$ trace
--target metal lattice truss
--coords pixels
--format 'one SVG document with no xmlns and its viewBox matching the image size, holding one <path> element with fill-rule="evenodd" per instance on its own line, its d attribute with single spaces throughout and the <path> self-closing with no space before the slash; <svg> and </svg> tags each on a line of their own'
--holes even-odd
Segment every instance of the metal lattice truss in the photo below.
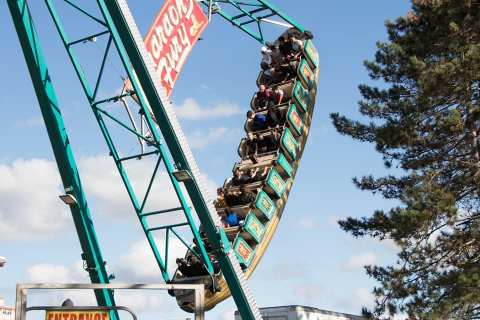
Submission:
<svg viewBox="0 0 480 320">
<path fill-rule="evenodd" d="M 126 99 L 133 95 L 140 96 L 141 87 L 118 37 L 117 31 L 111 28 L 112 24 L 107 21 L 111 18 L 106 10 L 100 10 L 102 16 L 92 12 L 82 2 L 67 0 L 45 0 L 46 5 L 84 92 L 93 113 L 123 182 L 136 214 L 150 246 L 163 278 L 168 282 L 172 280 L 171 270 L 168 269 L 170 238 L 175 236 L 189 250 L 204 262 L 209 272 L 213 274 L 213 268 L 193 217 L 191 208 L 174 174 L 177 170 L 168 149 L 165 145 L 160 131 L 146 103 L 130 104 L 137 109 L 131 110 Z M 98 26 L 99 31 L 71 40 L 59 10 L 57 8 L 59 4 L 69 7 Z M 125 73 L 131 81 L 132 90 L 124 90 L 119 94 L 101 96 L 103 83 L 107 77 L 107 66 L 114 57 L 121 61 Z M 163 188 L 173 188 L 177 196 L 178 205 L 171 208 L 153 208 L 148 206 L 153 196 L 152 187 L 159 182 L 160 171 L 167 173 L 169 182 Z M 94 72 L 93 82 L 87 75 L 85 67 L 90 61 L 83 61 L 76 51 L 79 47 L 102 41 L 106 44 L 93 60 L 100 61 L 99 66 Z M 135 185 L 132 180 L 136 178 L 127 163 L 132 161 L 153 163 L 154 167 L 146 187 Z M 135 154 L 123 155 L 119 146 L 125 134 L 140 142 L 141 152 Z M 167 214 L 175 214 L 179 217 L 162 220 L 174 222 L 157 224 L 150 223 L 150 218 Z M 200 252 L 193 251 L 193 244 L 182 235 L 188 226 Z M 112 112 L 119 107 L 127 112 Z M 162 237 L 161 246 L 158 240 L 160 232 Z M 122 79 L 118 79 L 118 86 L 122 86 Z M 87 268 L 92 264 L 86 261 Z M 117 103 L 117 108 L 111 105 Z"/>
<path fill-rule="evenodd" d="M 267 41 L 264 30 L 265 24 L 272 24 L 287 27 L 294 27 L 303 32 L 304 30 L 297 22 L 279 10 L 272 4 L 265 0 L 247 0 L 243 1 L 231 0 L 199 0 L 206 10 L 210 19 L 215 14 L 219 15 L 236 27 L 245 32 L 256 40 L 263 44 Z"/>
<path fill-rule="evenodd" d="M 190 201 L 201 223 L 243 319 L 262 319 L 246 283 L 245 277 L 220 225 L 220 220 L 212 204 L 190 150 L 175 116 L 161 89 L 145 50 L 141 36 L 129 11 L 125 0 L 44 0 L 108 148 L 113 159 L 159 268 L 165 281 L 169 282 L 172 278 L 168 269 L 169 249 L 169 238 L 174 236 L 204 263 L 209 273 L 213 274 L 213 267 L 190 208 Z M 86 198 L 60 110 L 59 104 L 26 0 L 7 0 L 8 4 L 29 70 L 62 179 L 66 193 L 76 200 L 69 204 L 82 248 L 86 268 L 93 283 L 109 283 L 109 277 L 96 235 Z M 273 24 L 305 31 L 299 24 L 265 0 L 199 0 L 210 17 L 217 14 L 261 43 L 266 43 L 264 25 Z M 152 208 L 150 201 L 154 184 L 159 183 L 159 170 L 167 174 L 168 181 L 162 184 L 175 190 L 178 205 L 170 208 Z M 130 80 L 129 88 L 114 94 L 105 94 L 103 84 L 113 78 L 105 75 L 113 55 L 121 65 L 125 78 Z M 77 33 L 73 40 L 65 27 L 66 18 L 59 13 L 56 5 L 61 3 L 97 27 L 88 29 L 76 25 Z M 154 168 L 142 192 L 134 184 L 135 172 L 129 171 L 129 165 L 134 159 L 152 164 Z M 77 47 L 101 40 L 106 46 L 95 55 L 82 60 Z M 126 135 L 141 146 L 139 154 L 123 153 L 120 144 Z M 98 303 L 103 306 L 113 306 L 115 302 L 111 291 L 104 289 L 95 291 Z M 100 62 L 90 78 L 91 72 L 85 72 L 84 66 L 95 58 Z M 193 244 L 186 241 L 179 229 L 190 232 L 198 249 L 193 251 Z M 165 233 L 165 246 L 159 246 L 156 240 L 156 234 L 161 231 Z M 187 178 L 182 187 L 174 174 L 187 173 Z M 179 222 L 163 219 L 165 214 L 174 214 L 180 217 Z M 134 96 L 138 103 L 132 111 L 126 101 Z M 158 217 L 161 225 L 150 224 L 152 217 Z M 125 110 L 122 117 L 113 111 Z M 97 10 L 93 13 L 89 5 L 94 4 Z M 125 82 L 118 81 L 119 88 Z"/>
</svg>

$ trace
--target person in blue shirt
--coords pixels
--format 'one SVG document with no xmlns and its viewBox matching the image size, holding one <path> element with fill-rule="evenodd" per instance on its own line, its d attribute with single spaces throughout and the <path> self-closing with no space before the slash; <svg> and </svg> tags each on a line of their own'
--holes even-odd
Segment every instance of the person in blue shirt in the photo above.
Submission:
<svg viewBox="0 0 480 320">
<path fill-rule="evenodd" d="M 247 130 L 252 132 L 259 131 L 267 129 L 267 118 L 265 114 L 259 113 L 256 114 L 251 110 L 247 112 Z"/>
<path fill-rule="evenodd" d="M 232 212 L 229 212 L 225 217 L 225 221 L 228 225 L 230 227 L 235 227 L 240 225 L 240 221 L 236 213 Z"/>
</svg>

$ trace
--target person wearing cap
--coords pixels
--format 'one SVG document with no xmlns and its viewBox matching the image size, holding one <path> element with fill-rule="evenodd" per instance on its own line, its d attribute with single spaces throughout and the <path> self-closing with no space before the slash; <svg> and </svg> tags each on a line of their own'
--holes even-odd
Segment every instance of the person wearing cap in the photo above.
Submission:
<svg viewBox="0 0 480 320">
<path fill-rule="evenodd" d="M 262 61 L 263 62 L 270 66 L 271 65 L 273 61 L 272 60 L 272 50 L 271 50 L 265 46 L 264 45 L 261 49 Z"/>
</svg>

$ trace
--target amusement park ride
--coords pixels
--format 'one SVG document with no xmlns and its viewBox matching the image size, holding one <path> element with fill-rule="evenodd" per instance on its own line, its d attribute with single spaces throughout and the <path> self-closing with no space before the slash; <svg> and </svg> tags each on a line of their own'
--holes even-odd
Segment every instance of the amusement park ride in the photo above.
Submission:
<svg viewBox="0 0 480 320">
<path fill-rule="evenodd" d="M 205 309 L 210 309 L 232 294 L 243 320 L 262 319 L 246 281 L 253 272 L 270 242 L 280 219 L 291 188 L 308 135 L 314 107 L 319 70 L 318 54 L 312 42 L 312 35 L 292 19 L 266 0 L 184 0 L 166 1 L 172 8 L 173 20 L 183 14 L 194 19 L 192 28 L 199 23 L 196 9 L 207 21 L 218 15 L 263 45 L 267 44 L 264 29 L 266 23 L 288 28 L 281 36 L 298 39 L 302 44 L 293 63 L 297 71 L 288 79 L 268 84 L 272 89 L 282 89 L 284 97 L 280 105 L 259 108 L 254 97 L 251 104 L 255 113 L 267 114 L 271 108 L 276 108 L 283 120 L 275 129 L 248 132 L 239 147 L 240 160 L 235 165 L 234 170 L 262 169 L 266 174 L 263 180 L 239 187 L 226 184 L 223 188 L 229 192 L 248 192 L 254 196 L 249 202 L 227 207 L 245 221 L 241 226 L 225 227 L 220 218 L 227 208 L 213 203 L 168 98 L 179 70 L 164 65 L 164 72 L 158 72 L 162 56 L 161 47 L 169 27 L 159 21 L 144 41 L 137 27 L 125 0 L 58 1 L 45 0 L 46 5 L 112 157 L 165 282 L 169 284 L 205 284 Z M 29 8 L 26 0 L 7 0 L 39 103 L 66 193 L 62 199 L 70 208 L 82 249 L 82 257 L 93 284 L 108 284 L 109 280 L 76 164 L 64 124 L 58 101 Z M 202 263 L 202 270 L 194 275 L 168 271 L 168 260 L 178 258 L 169 256 L 168 241 L 170 237 L 177 237 L 187 248 L 187 258 L 195 258 Z M 91 83 L 82 68 L 82 62 L 75 50 L 84 43 L 100 37 L 107 39 L 95 81 Z M 69 6 L 78 14 L 97 24 L 100 31 L 72 40 L 64 27 L 64 21 L 56 6 L 59 1 Z M 118 85 L 123 87 L 122 93 L 100 98 L 100 87 L 111 51 L 115 51 L 127 76 Z M 168 175 L 169 181 L 176 193 L 179 205 L 173 208 L 150 208 L 147 204 L 154 195 L 150 192 L 162 168 Z M 134 177 L 125 164 L 130 161 L 144 161 L 154 159 L 155 166 L 144 195 L 140 195 L 131 182 Z M 278 135 L 278 147 L 253 158 L 248 155 L 248 145 L 253 138 L 257 141 L 269 138 L 273 131 Z M 111 130 L 111 124 L 115 124 L 127 134 L 140 142 L 140 153 L 125 155 L 118 147 L 117 130 Z M 193 308 L 193 296 L 179 289 L 170 292 L 182 309 L 191 312 Z M 99 306 L 115 306 L 112 290 L 94 290 Z M 159 217 L 168 213 L 177 213 L 184 221 L 152 226 L 150 217 Z M 121 104 L 126 115 L 123 119 L 112 113 L 108 107 L 113 104 Z M 161 248 L 156 241 L 155 232 L 164 231 L 166 246 Z M 97 3 L 100 17 L 86 7 L 87 2 Z M 193 239 L 192 243 L 180 233 L 179 228 L 188 229 Z M 261 72 L 257 80 L 258 85 L 265 83 L 266 75 Z M 134 103 L 136 109 L 133 113 L 127 100 Z M 278 38 L 273 44 L 280 44 Z"/>
</svg>

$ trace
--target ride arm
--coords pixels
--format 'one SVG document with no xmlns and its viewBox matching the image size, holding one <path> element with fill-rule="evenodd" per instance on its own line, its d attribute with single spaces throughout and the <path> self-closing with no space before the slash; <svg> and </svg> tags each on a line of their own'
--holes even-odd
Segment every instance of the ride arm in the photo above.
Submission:
<svg viewBox="0 0 480 320">
<path fill-rule="evenodd" d="M 82 257 L 86 263 L 86 268 L 93 283 L 109 283 L 108 275 L 105 268 L 105 264 L 96 235 L 92 220 L 80 179 L 79 174 L 71 148 L 50 76 L 42 51 L 29 8 L 26 0 L 7 0 L 8 5 L 25 58 L 42 114 L 58 167 L 65 190 L 76 199 L 75 204 L 70 204 L 70 208 L 83 253 Z M 95 291 L 95 295 L 99 305 L 111 307 L 115 305 L 112 291 L 104 289 Z M 116 312 L 111 315 L 118 320 Z"/>
<path fill-rule="evenodd" d="M 265 39 L 263 29 L 264 24 L 269 23 L 289 27 L 294 27 L 304 33 L 304 28 L 293 19 L 281 11 L 275 6 L 268 1 L 264 0 L 201 0 L 200 3 L 207 9 L 209 18 L 213 14 L 217 14 L 262 44 L 265 44 L 267 40 Z M 231 9 L 226 11 L 223 7 Z M 271 18 L 277 18 L 280 20 L 274 20 Z"/>
<path fill-rule="evenodd" d="M 135 24 L 125 0 L 97 0 L 106 18 L 106 22 L 114 27 L 124 46 L 139 82 L 144 95 L 150 106 L 167 145 L 171 153 L 178 170 L 186 170 L 191 174 L 191 179 L 185 181 L 185 186 L 199 218 L 204 227 L 208 240 L 212 245 L 222 271 L 227 280 L 231 292 L 244 320 L 262 319 L 259 311 L 251 296 L 245 292 L 246 286 L 242 272 L 231 248 L 225 249 L 218 228 L 222 225 L 212 203 L 206 199 L 206 186 L 202 183 L 202 179 L 185 138 L 171 106 L 166 97 L 144 46 L 142 37 Z M 137 94 L 143 94 L 136 89 Z"/>
</svg>

